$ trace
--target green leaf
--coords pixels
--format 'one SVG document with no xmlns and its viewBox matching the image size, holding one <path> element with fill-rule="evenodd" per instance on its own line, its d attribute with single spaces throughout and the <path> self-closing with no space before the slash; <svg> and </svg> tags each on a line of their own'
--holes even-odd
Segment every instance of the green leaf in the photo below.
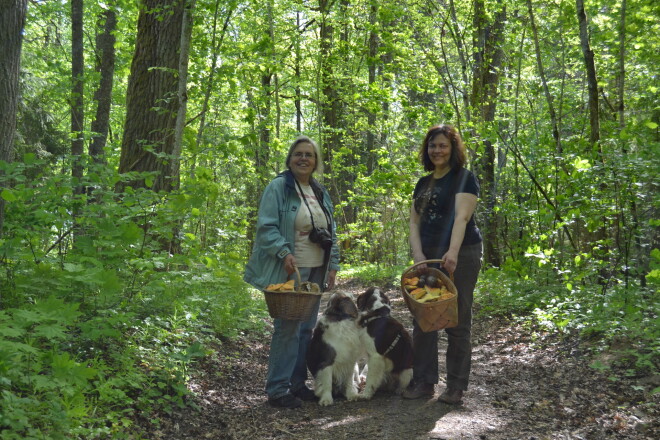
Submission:
<svg viewBox="0 0 660 440">
<path fill-rule="evenodd" d="M 28 326 L 32 324 L 40 322 L 43 319 L 43 315 L 30 310 L 15 310 L 14 317 L 18 323 L 19 322 L 25 326 Z"/>
<path fill-rule="evenodd" d="M 660 270 L 658 269 L 654 269 L 647 274 L 646 277 L 649 280 L 659 280 L 660 282 Z"/>
<path fill-rule="evenodd" d="M 129 242 L 137 240 L 141 237 L 142 230 L 134 223 L 130 222 L 126 222 L 121 228 L 122 233 L 122 237 L 125 241 Z"/>
<path fill-rule="evenodd" d="M 25 330 L 22 328 L 13 327 L 12 323 L 4 324 L 6 323 L 0 323 L 0 335 L 4 338 L 18 338 L 25 334 Z"/>
<path fill-rule="evenodd" d="M 5 189 L 0 193 L 0 197 L 2 197 L 5 201 L 9 202 L 13 202 L 17 200 L 17 198 L 14 193 L 10 190 L 9 189 Z"/>
<path fill-rule="evenodd" d="M 20 352 L 27 353 L 35 355 L 39 354 L 40 350 L 37 348 L 30 345 L 18 342 L 7 341 L 3 341 L 3 350 L 10 352 Z"/>
<path fill-rule="evenodd" d="M 44 337 L 50 340 L 55 339 L 65 339 L 66 337 L 65 328 L 60 325 L 54 324 L 42 324 L 35 327 L 34 332 L 35 335 Z"/>
</svg>

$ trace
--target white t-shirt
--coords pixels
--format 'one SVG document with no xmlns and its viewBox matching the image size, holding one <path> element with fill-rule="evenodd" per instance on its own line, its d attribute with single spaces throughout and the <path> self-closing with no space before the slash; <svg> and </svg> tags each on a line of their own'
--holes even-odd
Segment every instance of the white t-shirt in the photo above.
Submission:
<svg viewBox="0 0 660 440">
<path fill-rule="evenodd" d="M 312 243 L 309 239 L 309 234 L 312 229 L 312 224 L 310 214 L 310 209 L 312 211 L 315 227 L 328 228 L 327 219 L 310 185 L 305 185 L 301 183 L 299 188 L 302 188 L 303 196 L 297 187 L 296 190 L 301 198 L 305 197 L 307 204 L 303 201 L 296 216 L 294 227 L 295 229 L 295 256 L 298 267 L 318 267 L 323 265 L 324 259 L 324 251 L 318 244 Z"/>
</svg>

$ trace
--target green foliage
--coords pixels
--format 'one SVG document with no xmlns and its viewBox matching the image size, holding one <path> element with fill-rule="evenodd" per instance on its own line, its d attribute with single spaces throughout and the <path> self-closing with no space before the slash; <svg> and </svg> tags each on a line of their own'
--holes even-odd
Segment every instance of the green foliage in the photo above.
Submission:
<svg viewBox="0 0 660 440">
<path fill-rule="evenodd" d="M 207 354 L 206 341 L 217 336 L 231 337 L 242 331 L 261 331 L 266 313 L 264 301 L 242 282 L 241 234 L 230 228 L 209 247 L 203 247 L 194 226 L 205 213 L 201 193 L 212 194 L 214 190 L 202 173 L 180 193 L 162 194 L 129 188 L 121 195 L 110 190 L 119 177 L 101 170 L 88 176 L 94 190 L 90 196 L 73 197 L 73 184 L 67 176 L 43 174 L 45 162 L 27 154 L 23 161 L 0 165 L 7 180 L 15 183 L 2 194 L 6 204 L 5 233 L 0 241 L 0 338 L 0 427 L 4 438 L 94 438 L 121 437 L 136 430 L 134 412 L 153 417 L 185 405 L 191 365 Z M 172 243 L 182 249 L 178 254 L 169 253 Z M 71 216 L 74 209 L 80 213 L 76 219 Z M 241 214 L 228 209 L 228 216 Z"/>
<path fill-rule="evenodd" d="M 387 286 L 399 286 L 401 275 L 406 268 L 402 266 L 392 266 L 380 264 L 363 264 L 359 265 L 344 265 L 338 275 L 341 279 L 357 279 L 361 283 L 366 285 Z"/>
<path fill-rule="evenodd" d="M 545 279 L 538 277 L 523 279 L 512 273 L 489 268 L 480 278 L 475 296 L 482 315 L 503 315 L 527 322 L 545 331 L 557 332 L 563 335 L 579 334 L 582 339 L 601 341 L 593 348 L 599 352 L 614 342 L 613 350 L 620 352 L 620 362 L 637 374 L 655 374 L 658 370 L 658 352 L 660 337 L 660 328 L 657 324 L 660 307 L 656 291 L 637 287 L 628 289 L 622 284 L 604 291 L 600 285 L 582 285 L 578 282 L 561 284 L 557 283 L 551 273 L 547 273 Z M 626 341 L 624 350 L 616 347 L 616 341 Z M 594 368 L 600 368 L 598 364 L 594 364 Z"/>
<path fill-rule="evenodd" d="M 66 438 L 61 434 L 66 432 L 86 415 L 87 409 L 84 403 L 84 395 L 91 390 L 91 382 L 97 375 L 97 370 L 75 361 L 63 348 L 70 342 L 68 333 L 80 315 L 77 304 L 68 304 L 56 298 L 49 297 L 21 309 L 9 309 L 0 311 L 0 333 L 4 340 L 0 348 L 0 388 L 2 395 L 0 402 L 0 425 L 10 438 L 39 438 L 42 434 L 50 432 L 55 434 L 52 438 Z"/>
<path fill-rule="evenodd" d="M 649 282 L 650 286 L 655 288 L 657 290 L 660 285 L 660 249 L 652 249 L 650 256 L 651 256 L 650 271 L 646 276 L 646 280 Z"/>
<path fill-rule="evenodd" d="M 124 0 L 108 3 L 85 2 L 85 121 L 91 121 L 96 105 L 93 95 L 99 79 L 94 39 L 99 12 L 114 7 L 119 17 L 109 134 L 102 166 L 83 156 L 84 182 L 71 181 L 70 132 L 70 13 L 66 2 L 30 2 L 23 40 L 19 105 L 13 163 L 0 163 L 0 197 L 5 203 L 6 217 L 0 240 L 0 428 L 3 438 L 104 438 L 133 436 L 135 411 L 152 416 L 184 404 L 190 367 L 205 353 L 205 338 L 230 337 L 244 331 L 263 331 L 264 301 L 240 279 L 250 249 L 259 197 L 264 184 L 283 168 L 287 144 L 302 131 L 320 142 L 329 172 L 322 178 L 336 205 L 344 277 L 356 276 L 368 284 L 397 286 L 403 264 L 409 262 L 408 223 L 413 184 L 423 174 L 416 153 L 426 128 L 441 121 L 456 124 L 465 138 L 472 170 L 493 166 L 493 177 L 478 173 L 483 186 L 496 188 L 491 199 L 483 193 L 475 214 L 480 227 L 493 217 L 491 243 L 501 263 L 488 262 L 477 291 L 483 313 L 506 314 L 563 334 L 574 332 L 608 343 L 624 336 L 633 340 L 627 360 L 630 369 L 645 371 L 657 364 L 657 292 L 660 281 L 660 253 L 657 248 L 660 155 L 657 68 L 659 25 L 652 1 L 627 2 L 623 71 L 619 66 L 621 2 L 587 5 L 600 97 L 600 144 L 588 143 L 584 64 L 578 41 L 574 5 L 569 2 L 534 4 L 541 61 L 558 120 L 560 141 L 556 143 L 525 8 L 507 8 L 502 49 L 504 55 L 492 122 L 485 121 L 478 102 L 470 102 L 479 49 L 471 2 L 378 2 L 326 2 L 323 10 L 287 0 L 269 3 L 267 14 L 252 14 L 253 3 L 196 1 L 187 93 L 187 115 L 180 161 L 180 190 L 168 194 L 128 187 L 121 194 L 114 191 L 118 183 L 157 177 L 152 173 L 118 175 L 129 76 L 136 36 L 137 2 Z M 491 142 L 497 155 L 486 165 L 483 141 Z M 494 20 L 497 4 L 485 2 L 484 18 Z M 74 197 L 77 183 L 88 190 Z"/>
</svg>

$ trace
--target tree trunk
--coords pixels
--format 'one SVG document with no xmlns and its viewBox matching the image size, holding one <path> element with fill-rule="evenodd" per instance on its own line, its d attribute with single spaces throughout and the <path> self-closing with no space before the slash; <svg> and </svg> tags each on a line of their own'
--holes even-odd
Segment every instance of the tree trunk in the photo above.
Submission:
<svg viewBox="0 0 660 440">
<path fill-rule="evenodd" d="M 353 174 L 345 170 L 352 163 L 345 163 L 339 164 L 335 159 L 335 153 L 342 148 L 342 138 L 345 133 L 342 117 L 343 104 L 340 97 L 340 92 L 345 80 L 337 78 L 335 74 L 335 67 L 341 62 L 337 61 L 338 56 L 334 50 L 335 45 L 334 40 L 338 30 L 340 43 L 336 45 L 342 47 L 347 41 L 348 35 L 344 28 L 336 27 L 331 17 L 331 8 L 334 2 L 330 0 L 323 0 L 319 2 L 322 15 L 320 29 L 320 45 L 319 60 L 321 76 L 320 80 L 322 97 L 320 105 L 322 128 L 322 144 L 325 148 L 327 158 L 325 171 L 332 176 L 329 185 L 329 192 L 332 199 L 335 203 L 340 203 L 345 200 L 349 189 L 353 189 Z M 355 221 L 356 213 L 356 207 L 344 203 L 342 208 L 336 212 L 337 223 L 342 227 Z M 338 16 L 343 18 L 347 16 L 350 4 L 345 0 L 340 0 Z M 350 162 L 353 158 L 343 157 L 345 161 Z"/>
<path fill-rule="evenodd" d="M 465 118 L 468 123 L 471 119 L 471 116 L 468 90 L 470 82 L 468 77 L 467 58 L 465 54 L 464 44 L 458 24 L 459 22 L 457 18 L 455 5 L 453 0 L 449 0 L 449 5 L 451 18 L 448 22 L 448 28 L 450 29 L 451 35 L 456 45 L 457 50 L 461 65 L 461 78 L 463 82 L 461 89 L 460 87 L 463 106 L 465 113 Z M 460 112 L 457 115 L 457 126 L 460 131 L 461 123 L 461 117 Z"/>
<path fill-rule="evenodd" d="M 195 0 L 186 0 L 184 7 L 182 21 L 182 29 L 180 35 L 180 47 L 178 69 L 178 80 L 177 99 L 178 105 L 174 133 L 174 142 L 172 158 L 169 174 L 171 177 L 172 189 L 179 189 L 180 185 L 180 161 L 182 149 L 183 135 L 186 119 L 187 102 L 188 98 L 187 93 L 188 69 L 193 20 L 193 13 L 195 5 Z"/>
<path fill-rule="evenodd" d="M 170 161 L 180 159 L 173 156 L 175 145 L 175 127 L 179 105 L 177 97 L 179 85 L 178 79 L 180 58 L 180 50 L 185 0 L 144 0 L 138 19 L 138 30 L 134 55 L 128 84 L 126 106 L 126 119 L 122 142 L 119 170 L 121 174 L 132 172 L 157 172 L 152 182 L 142 178 L 134 179 L 130 182 L 118 184 L 117 190 L 122 191 L 124 186 L 141 187 L 148 187 L 155 191 L 170 191 L 173 187 L 177 176 L 172 176 Z"/>
<path fill-rule="evenodd" d="M 97 70 L 100 74 L 99 84 L 94 96 L 97 105 L 95 118 L 91 124 L 92 137 L 89 149 L 89 155 L 96 163 L 100 164 L 105 163 L 104 154 L 103 150 L 106 144 L 109 130 L 109 121 L 112 98 L 113 80 L 115 64 L 115 46 L 116 39 L 114 35 L 117 23 L 116 12 L 112 9 L 108 9 L 103 12 L 99 18 L 99 27 L 102 27 L 102 31 L 97 34 L 96 41 L 96 48 L 99 55 L 97 61 Z"/>
<path fill-rule="evenodd" d="M 266 15 L 268 24 L 267 33 L 268 41 L 265 47 L 265 52 L 260 54 L 267 61 L 263 64 L 264 70 L 261 76 L 261 87 L 262 101 L 257 103 L 259 119 L 259 144 L 256 149 L 255 154 L 255 169 L 257 173 L 262 173 L 267 167 L 270 157 L 271 130 L 272 120 L 271 114 L 273 89 L 272 85 L 273 75 L 273 68 L 275 44 L 273 6 L 273 0 L 268 0 L 266 7 Z"/>
<path fill-rule="evenodd" d="M 319 0 L 320 5 L 319 8 L 322 14 L 320 28 L 320 40 L 319 61 L 320 67 L 322 99 L 320 103 L 320 112 L 322 125 L 321 130 L 322 134 L 321 141 L 327 151 L 327 159 L 330 164 L 329 171 L 331 166 L 333 149 L 336 138 L 328 128 L 336 127 L 336 92 L 333 86 L 333 65 L 330 58 L 332 49 L 334 33 L 334 26 L 330 19 L 329 14 L 330 0 Z"/>
<path fill-rule="evenodd" d="M 321 133 L 321 145 L 325 148 L 327 165 L 325 169 L 329 174 L 333 174 L 333 152 L 339 148 L 340 138 L 337 131 L 338 123 L 338 95 L 335 85 L 335 81 L 333 77 L 334 72 L 332 58 L 332 51 L 335 29 L 330 17 L 330 13 L 329 9 L 332 2 L 328 0 L 320 0 L 320 10 L 322 14 L 320 29 L 320 42 L 319 61 L 321 78 L 320 79 L 322 99 L 320 101 Z M 338 200 L 339 194 L 336 185 L 330 185 L 330 192 L 334 200 Z"/>
<path fill-rule="evenodd" d="M 579 28 L 580 41 L 584 59 L 588 88 L 588 101 L 590 128 L 590 136 L 589 134 L 590 145 L 595 151 L 602 165 L 606 165 L 603 157 L 600 141 L 599 108 L 598 87 L 596 70 L 594 58 L 594 54 L 590 46 L 590 39 L 588 29 L 588 22 L 583 0 L 576 0 L 577 13 Z M 604 216 L 601 221 L 601 225 L 596 234 L 596 241 L 593 245 L 594 253 L 594 257 L 604 261 L 609 261 L 610 248 L 608 241 L 607 229 L 609 222 L 608 217 Z M 600 270 L 599 283 L 606 287 L 610 276 L 606 267 Z M 607 184 L 603 178 L 600 185 L 601 192 L 607 189 Z"/>
<path fill-rule="evenodd" d="M 548 107 L 548 110 L 552 127 L 552 133 L 555 144 L 555 151 L 558 157 L 562 155 L 562 148 L 559 133 L 558 122 L 552 96 L 549 89 L 542 60 L 537 27 L 535 22 L 535 18 L 533 10 L 532 0 L 527 0 L 528 10 L 532 32 L 537 64 L 539 75 Z"/>
<path fill-rule="evenodd" d="M 13 1 L 4 1 L 0 6 L 0 67 L 0 96 L 3 96 L 0 100 L 0 161 L 10 162 L 13 158 L 14 138 L 16 130 L 16 119 L 19 91 L 19 75 L 23 33 L 27 8 L 27 0 L 17 0 Z M 0 196 L 0 238 L 3 234 L 5 199 Z M 7 185 L 0 174 L 0 194 Z"/>
<path fill-rule="evenodd" d="M 210 98 L 216 84 L 214 83 L 216 74 L 219 55 L 219 51 L 222 46 L 231 17 L 234 11 L 233 7 L 228 10 L 219 39 L 217 35 L 217 23 L 219 12 L 219 6 L 220 0 L 216 0 L 214 11 L 214 16 L 213 20 L 211 45 L 212 49 L 212 59 L 207 78 L 205 82 L 205 90 L 202 108 L 200 115 L 200 121 L 196 139 L 196 146 L 191 165 L 191 175 L 194 176 L 197 163 L 197 151 L 199 151 L 204 141 L 204 136 L 206 125 L 206 119 L 209 108 Z"/>
<path fill-rule="evenodd" d="M 474 67 L 472 92 L 470 100 L 474 118 L 480 118 L 474 123 L 481 123 L 486 126 L 492 123 L 495 119 L 496 104 L 500 73 L 503 56 L 502 46 L 506 16 L 506 7 L 498 2 L 499 11 L 494 14 L 493 22 L 488 22 L 485 7 L 485 2 L 481 0 L 474 0 L 474 34 L 473 38 L 474 56 Z M 501 261 L 498 243 L 497 217 L 494 211 L 497 191 L 495 176 L 495 154 L 492 139 L 484 139 L 481 148 L 483 152 L 476 162 L 475 168 L 481 182 L 482 198 L 485 202 L 482 228 L 484 232 L 484 259 L 490 266 L 499 267 Z"/>
<path fill-rule="evenodd" d="M 378 4 L 375 2 L 371 4 L 369 18 L 371 29 L 369 33 L 368 48 L 368 56 L 367 60 L 368 66 L 368 82 L 371 87 L 376 82 L 378 65 L 376 61 L 379 47 L 379 40 L 375 28 L 377 25 Z M 365 158 L 367 173 L 371 174 L 375 169 L 377 157 L 373 153 L 375 146 L 375 134 L 377 130 L 376 124 L 377 116 L 374 111 L 367 110 L 367 115 L 366 152 Z"/>
<path fill-rule="evenodd" d="M 624 94 L 625 90 L 625 65 L 626 43 L 625 39 L 626 33 L 626 14 L 627 2 L 626 0 L 622 0 L 621 7 L 621 14 L 619 28 L 619 42 L 618 65 L 618 82 L 617 86 L 618 92 L 618 103 L 617 107 L 619 127 L 622 132 L 625 128 L 625 98 Z M 624 140 L 623 152 L 627 154 L 627 148 Z"/>
<path fill-rule="evenodd" d="M 296 28 L 297 30 L 295 40 L 295 71 L 294 73 L 296 81 L 295 92 L 296 124 L 296 130 L 299 134 L 302 129 L 302 118 L 301 95 L 300 81 L 301 79 L 301 57 L 302 59 L 300 43 L 300 12 L 296 12 Z"/>
<path fill-rule="evenodd" d="M 576 0 L 578 22 L 579 24 L 579 33 L 581 46 L 587 75 L 588 91 L 589 98 L 588 102 L 590 121 L 590 142 L 593 147 L 600 148 L 597 144 L 600 139 L 599 116 L 599 103 L 597 78 L 593 51 L 591 50 L 588 29 L 587 17 L 584 7 L 584 0 Z"/>
<path fill-rule="evenodd" d="M 617 83 L 618 95 L 618 103 L 617 107 L 619 128 L 621 133 L 626 129 L 625 106 L 625 81 L 626 33 L 626 24 L 627 0 L 622 0 L 619 27 L 618 79 Z M 635 192 L 624 194 L 624 198 L 628 200 L 629 209 L 632 220 L 632 226 L 631 235 L 629 239 L 633 241 L 637 260 L 638 262 L 636 270 L 640 286 L 646 287 L 649 262 L 644 250 L 641 239 L 640 223 Z M 624 264 L 626 276 L 626 285 L 628 285 L 629 269 L 627 269 L 630 265 L 629 256 L 626 251 Z M 624 155 L 628 155 L 627 141 L 622 135 L 622 151 Z M 625 250 L 630 247 L 629 243 L 625 243 Z"/>
<path fill-rule="evenodd" d="M 82 157 L 84 149 L 84 139 L 83 135 L 84 123 L 84 65 L 83 22 L 83 0 L 71 0 L 72 54 L 72 78 L 71 101 L 71 130 L 72 140 L 71 151 L 73 158 L 72 171 L 72 175 L 74 179 L 74 194 L 82 194 L 82 183 L 83 170 Z"/>
</svg>

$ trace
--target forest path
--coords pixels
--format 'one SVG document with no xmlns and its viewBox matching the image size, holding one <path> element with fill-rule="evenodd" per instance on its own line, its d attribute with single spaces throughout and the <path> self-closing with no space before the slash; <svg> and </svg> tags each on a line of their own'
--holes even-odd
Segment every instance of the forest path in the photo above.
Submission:
<svg viewBox="0 0 660 440">
<path fill-rule="evenodd" d="M 150 433 L 151 439 L 234 439 L 238 440 L 295 439 L 325 440 L 348 439 L 490 439 L 660 439 L 660 411 L 657 394 L 652 398 L 649 391 L 658 386 L 658 378 L 611 378 L 613 371 L 598 371 L 588 366 L 593 361 L 575 339 L 539 333 L 508 322 L 481 318 L 477 313 L 473 328 L 473 366 L 470 387 L 461 406 L 451 406 L 435 401 L 444 386 L 439 384 L 433 399 L 411 401 L 386 393 L 377 393 L 372 400 L 351 402 L 341 400 L 329 407 L 320 407 L 316 402 L 304 402 L 302 408 L 294 410 L 270 408 L 263 390 L 268 356 L 269 334 L 249 334 L 218 345 L 215 357 L 196 365 L 190 386 L 197 409 L 176 410 L 173 415 L 162 415 L 160 428 Z M 412 332 L 410 314 L 395 286 L 383 286 L 392 302 L 393 315 Z M 365 290 L 365 286 L 349 281 L 338 286 L 338 290 L 352 292 L 356 295 Z M 444 377 L 444 355 L 447 339 L 441 335 L 440 377 Z M 322 310 L 328 295 L 323 295 Z"/>
</svg>

